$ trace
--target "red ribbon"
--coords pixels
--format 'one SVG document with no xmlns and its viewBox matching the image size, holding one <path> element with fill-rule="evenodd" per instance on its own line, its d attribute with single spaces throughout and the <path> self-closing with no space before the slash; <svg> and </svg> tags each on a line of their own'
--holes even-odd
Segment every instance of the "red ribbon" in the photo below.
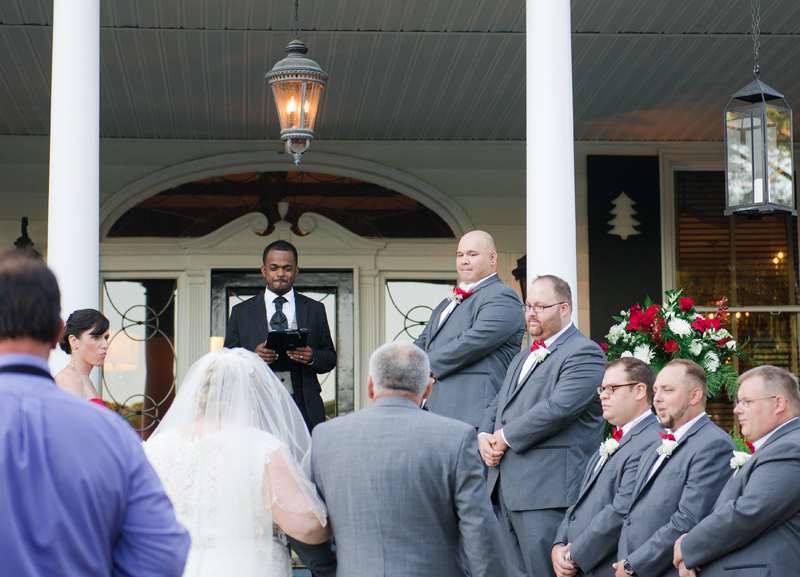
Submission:
<svg viewBox="0 0 800 577">
<path fill-rule="evenodd" d="M 535 351 L 540 348 L 546 348 L 544 341 L 540 341 L 534 340 L 532 345 L 531 348 L 531 352 Z"/>
<path fill-rule="evenodd" d="M 670 434 L 665 434 L 661 431 L 659 431 L 659 433 L 663 440 L 676 441 L 674 435 Z"/>
<path fill-rule="evenodd" d="M 623 430 L 620 428 L 614 427 L 613 431 L 612 432 L 612 439 L 619 442 L 623 436 Z"/>
</svg>

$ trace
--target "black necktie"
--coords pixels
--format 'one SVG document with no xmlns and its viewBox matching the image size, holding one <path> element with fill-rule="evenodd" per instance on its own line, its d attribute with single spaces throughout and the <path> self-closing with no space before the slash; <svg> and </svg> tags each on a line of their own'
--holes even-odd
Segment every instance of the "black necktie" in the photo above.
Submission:
<svg viewBox="0 0 800 577">
<path fill-rule="evenodd" d="M 275 312 L 270 321 L 270 326 L 273 331 L 284 331 L 288 330 L 288 321 L 282 310 L 282 305 L 288 301 L 283 296 L 279 296 L 272 301 L 275 306 Z"/>
</svg>

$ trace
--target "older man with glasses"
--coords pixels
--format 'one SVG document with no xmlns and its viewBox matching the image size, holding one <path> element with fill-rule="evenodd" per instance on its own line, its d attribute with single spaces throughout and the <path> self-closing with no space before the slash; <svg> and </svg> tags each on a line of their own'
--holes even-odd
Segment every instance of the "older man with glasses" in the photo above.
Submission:
<svg viewBox="0 0 800 577">
<path fill-rule="evenodd" d="M 752 443 L 756 451 L 743 465 L 739 459 L 732 459 L 730 478 L 718 498 L 710 515 L 675 542 L 673 562 L 682 577 L 700 575 L 707 577 L 741 575 L 797 575 L 800 564 L 800 432 L 800 391 L 796 376 L 783 369 L 772 366 L 760 366 L 741 375 L 735 412 L 738 416 L 742 432 Z"/>
<path fill-rule="evenodd" d="M 479 448 L 485 463 L 489 466 L 488 484 L 500 520 L 509 577 L 554 575 L 550 552 L 559 526 L 568 507 L 575 503 L 587 461 L 601 441 L 603 425 L 602 410 L 596 389 L 602 382 L 605 366 L 605 356 L 599 346 L 579 332 L 571 322 L 572 297 L 569 285 L 557 276 L 539 276 L 531 286 L 525 307 L 528 329 L 533 341 L 531 349 L 519 353 L 510 364 L 499 393 L 484 412 L 478 436 Z"/>
<path fill-rule="evenodd" d="M 618 543 L 624 517 L 630 504 L 640 458 L 647 449 L 660 441 L 658 421 L 652 411 L 654 374 L 649 365 L 633 357 L 614 359 L 607 364 L 602 386 L 597 388 L 603 410 L 603 417 L 614 426 L 612 434 L 589 460 L 576 504 L 568 509 L 559 528 L 551 555 L 557 577 L 588 576 L 613 576 Z"/>
</svg>

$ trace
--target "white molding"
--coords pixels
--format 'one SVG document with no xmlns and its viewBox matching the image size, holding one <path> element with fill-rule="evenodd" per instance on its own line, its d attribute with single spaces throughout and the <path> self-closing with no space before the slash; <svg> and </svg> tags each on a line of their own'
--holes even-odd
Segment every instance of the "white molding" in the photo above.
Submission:
<svg viewBox="0 0 800 577">
<path fill-rule="evenodd" d="M 677 282 L 677 263 L 676 202 L 674 180 L 674 171 L 724 171 L 724 157 L 723 144 L 719 142 L 708 143 L 687 143 L 687 146 L 664 148 L 658 148 L 660 181 L 662 270 L 662 292 L 675 289 Z"/>
<path fill-rule="evenodd" d="M 289 156 L 275 152 L 255 151 L 220 155 L 204 158 L 168 167 L 146 176 L 122 188 L 103 204 L 100 211 L 100 238 L 105 239 L 114 223 L 128 210 L 144 200 L 160 192 L 188 182 L 231 173 L 297 170 Z M 438 214 L 451 227 L 457 239 L 474 228 L 465 211 L 449 197 L 427 183 L 405 172 L 374 162 L 356 158 L 318 152 L 304 160 L 299 170 L 307 172 L 316 172 L 360 179 L 380 185 L 415 199 Z"/>
</svg>

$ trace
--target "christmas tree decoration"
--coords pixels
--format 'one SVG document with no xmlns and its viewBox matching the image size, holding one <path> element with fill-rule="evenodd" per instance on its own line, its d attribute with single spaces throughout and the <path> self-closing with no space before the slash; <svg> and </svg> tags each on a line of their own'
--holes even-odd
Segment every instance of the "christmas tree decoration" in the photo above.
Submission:
<svg viewBox="0 0 800 577">
<path fill-rule="evenodd" d="M 630 236 L 640 234 L 640 231 L 636 230 L 635 226 L 641 224 L 632 217 L 638 212 L 632 208 L 636 203 L 623 192 L 611 202 L 615 207 L 609 212 L 616 217 L 607 223 L 614 227 L 608 233 L 612 235 L 619 235 L 624 241 Z"/>
</svg>

